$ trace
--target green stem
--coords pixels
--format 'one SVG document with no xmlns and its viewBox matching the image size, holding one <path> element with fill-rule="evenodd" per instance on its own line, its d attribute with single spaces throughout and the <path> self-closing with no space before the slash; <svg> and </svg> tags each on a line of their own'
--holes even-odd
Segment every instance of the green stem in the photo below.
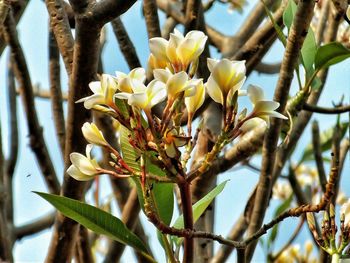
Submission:
<svg viewBox="0 0 350 263">
<path fill-rule="evenodd" d="M 166 234 L 161 233 L 161 236 L 164 246 L 167 257 L 167 259 L 168 259 L 170 263 L 177 263 L 177 261 L 171 248 L 168 240 L 166 236 Z"/>
</svg>

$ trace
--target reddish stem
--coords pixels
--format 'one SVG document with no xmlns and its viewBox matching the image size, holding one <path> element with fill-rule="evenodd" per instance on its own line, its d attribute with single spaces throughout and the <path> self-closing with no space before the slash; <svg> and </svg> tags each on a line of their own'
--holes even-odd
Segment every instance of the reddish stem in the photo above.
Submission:
<svg viewBox="0 0 350 263">
<path fill-rule="evenodd" d="M 190 184 L 184 180 L 184 182 L 183 182 L 178 185 L 180 190 L 180 194 L 182 203 L 183 216 L 184 220 L 184 228 L 187 229 L 193 229 L 193 216 L 191 195 Z M 193 262 L 194 241 L 192 237 L 185 237 L 184 242 L 184 251 L 183 262 L 185 263 L 189 263 Z"/>
</svg>

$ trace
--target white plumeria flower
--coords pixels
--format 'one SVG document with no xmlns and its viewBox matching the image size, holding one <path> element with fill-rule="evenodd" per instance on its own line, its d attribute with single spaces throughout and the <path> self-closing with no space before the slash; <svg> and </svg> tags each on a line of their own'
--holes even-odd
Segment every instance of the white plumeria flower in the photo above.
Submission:
<svg viewBox="0 0 350 263">
<path fill-rule="evenodd" d="M 187 144 L 190 138 L 191 137 L 187 137 L 179 135 L 178 131 L 174 129 L 170 129 L 172 130 L 168 130 L 165 134 L 164 140 L 165 142 L 165 149 L 167 156 L 171 157 L 172 158 L 176 157 L 176 156 L 179 152 L 178 147 L 181 147 Z"/>
<path fill-rule="evenodd" d="M 117 87 L 120 91 L 129 93 L 134 92 L 136 92 L 139 87 L 142 87 L 146 79 L 146 76 L 145 69 L 144 69 L 140 67 L 132 70 L 131 70 L 129 74 L 126 74 L 122 72 L 116 71 L 116 77 L 118 85 Z"/>
<path fill-rule="evenodd" d="M 240 128 L 240 130 L 244 133 L 246 133 L 253 130 L 254 129 L 258 127 L 265 130 L 267 127 L 267 125 L 265 121 L 260 118 L 256 117 L 253 118 L 248 120 L 244 122 Z"/>
<path fill-rule="evenodd" d="M 163 61 L 168 61 L 168 58 L 166 52 L 167 47 L 169 42 L 163 38 L 159 37 L 154 37 L 156 38 L 151 38 L 149 41 L 149 45 L 151 54 L 158 60 Z"/>
<path fill-rule="evenodd" d="M 167 69 L 156 69 L 153 71 L 155 79 L 160 81 L 166 85 L 167 92 L 169 100 L 174 100 L 177 96 L 178 94 L 191 88 L 196 85 L 196 80 L 188 80 L 188 76 L 186 72 L 182 71 L 175 74 L 173 74 Z M 189 96 L 193 96 L 194 94 L 194 90 L 191 91 L 193 92 L 189 92 L 185 95 Z"/>
<path fill-rule="evenodd" d="M 205 97 L 205 90 L 202 79 L 200 79 L 193 83 L 195 86 L 185 91 L 185 99 L 184 101 L 189 115 L 193 115 L 202 105 L 204 103 Z M 191 94 L 195 93 L 194 94 L 194 95 Z"/>
<path fill-rule="evenodd" d="M 240 94 L 240 90 L 246 78 L 246 72 L 245 61 L 231 61 L 227 59 L 217 60 L 208 58 L 207 64 L 209 69 L 211 73 L 206 84 L 206 88 L 209 95 L 214 101 L 223 105 L 227 105 L 226 103 L 230 101 L 235 92 L 238 91 L 239 93 L 238 95 L 243 95 L 242 93 Z"/>
<path fill-rule="evenodd" d="M 89 143 L 101 146 L 109 146 L 108 142 L 105 139 L 102 133 L 94 123 L 92 123 L 86 122 L 82 127 L 82 132 L 85 138 Z"/>
<path fill-rule="evenodd" d="M 84 102 L 84 107 L 87 109 L 91 109 L 96 107 L 94 106 L 104 105 L 108 106 L 112 104 L 113 102 L 113 97 L 117 89 L 117 84 L 115 78 L 110 75 L 104 74 L 102 74 L 101 81 L 94 81 L 89 83 L 89 87 L 93 93 L 93 95 L 83 98 L 75 102 L 77 103 Z"/>
<path fill-rule="evenodd" d="M 77 180 L 82 181 L 87 181 L 93 179 L 96 175 L 100 174 L 100 171 L 98 171 L 102 168 L 100 167 L 95 159 L 91 159 L 91 152 L 93 145 L 89 143 L 86 147 L 86 156 L 83 155 L 79 153 L 74 152 L 70 154 L 70 158 L 72 165 L 67 169 L 67 173 L 72 177 Z"/>
<path fill-rule="evenodd" d="M 350 227 L 350 199 L 348 199 L 348 201 L 341 206 L 341 214 L 344 214 L 345 216 L 345 223 L 344 221 L 345 226 L 346 226 Z"/>
<path fill-rule="evenodd" d="M 280 104 L 277 102 L 273 101 L 269 101 L 265 99 L 263 90 L 259 87 L 258 86 L 250 85 L 247 90 L 247 93 L 254 107 L 253 111 L 253 115 L 256 117 L 263 118 L 266 122 L 268 126 L 269 124 L 269 119 L 270 115 L 272 117 L 284 119 L 289 119 L 280 113 L 275 111 L 279 106 Z"/>
<path fill-rule="evenodd" d="M 283 182 L 284 183 L 278 182 L 274 185 L 273 190 L 273 195 L 272 195 L 274 199 L 284 200 L 288 199 L 293 192 L 293 191 L 289 183 Z"/>
<path fill-rule="evenodd" d="M 203 51 L 204 50 L 207 37 L 203 32 L 195 30 L 188 32 L 185 37 L 176 28 L 172 34 L 171 32 L 169 41 L 159 37 L 150 39 L 149 43 L 151 52 L 156 59 L 160 61 L 164 61 L 168 60 L 174 67 L 175 71 L 186 70 L 189 65 L 198 58 Z"/>
<path fill-rule="evenodd" d="M 166 93 L 165 84 L 157 80 L 154 80 L 149 83 L 147 87 L 146 86 L 142 84 L 144 86 L 138 86 L 138 90 L 134 90 L 134 93 L 123 92 L 119 93 L 116 94 L 115 97 L 121 99 L 127 99 L 129 105 L 138 107 L 143 110 L 150 111 L 153 106 L 159 103 L 165 99 L 166 97 Z"/>
</svg>

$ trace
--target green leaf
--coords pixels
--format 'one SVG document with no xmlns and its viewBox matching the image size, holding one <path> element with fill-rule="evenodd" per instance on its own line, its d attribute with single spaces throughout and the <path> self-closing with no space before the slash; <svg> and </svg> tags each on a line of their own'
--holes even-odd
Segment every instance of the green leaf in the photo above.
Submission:
<svg viewBox="0 0 350 263">
<path fill-rule="evenodd" d="M 155 183 L 153 187 L 153 191 L 154 200 L 157 211 L 158 214 L 160 218 L 165 224 L 169 225 L 171 222 L 173 214 L 174 204 L 173 184 L 169 183 Z"/>
<path fill-rule="evenodd" d="M 284 25 L 288 28 L 288 32 L 289 31 L 293 21 L 293 19 L 297 9 L 297 6 L 293 0 L 289 0 L 288 3 L 288 4 L 283 14 L 283 21 Z"/>
<path fill-rule="evenodd" d="M 310 27 L 307 34 L 302 47 L 301 52 L 302 57 L 303 65 L 307 74 L 307 75 L 311 76 L 314 70 L 313 67 L 314 62 L 317 49 L 317 46 L 313 30 Z"/>
<path fill-rule="evenodd" d="M 277 35 L 279 39 L 282 43 L 285 48 L 287 42 L 286 37 L 283 32 L 281 28 L 276 22 L 271 12 L 263 0 L 262 2 L 264 6 L 265 11 L 267 14 L 276 31 Z"/>
<path fill-rule="evenodd" d="M 128 105 L 127 105 L 125 100 L 121 99 L 115 98 L 114 102 L 117 107 L 122 114 L 126 119 L 130 117 L 128 110 Z"/>
<path fill-rule="evenodd" d="M 61 196 L 38 192 L 34 192 L 43 198 L 47 201 L 63 214 L 79 223 L 85 227 L 99 234 L 105 235 L 114 240 L 133 247 L 146 255 L 148 252 L 146 247 L 140 239 L 131 231 L 126 227 L 122 221 L 110 214 L 98 208 L 76 200 Z"/>
<path fill-rule="evenodd" d="M 337 42 L 333 42 L 328 44 L 327 44 L 320 47 L 318 49 L 315 56 L 315 69 L 318 70 L 325 68 L 343 61 L 344 60 L 350 57 L 350 50 L 346 48 L 341 44 Z"/>
<path fill-rule="evenodd" d="M 293 194 L 292 194 L 278 206 L 275 211 L 274 214 L 273 218 L 275 218 L 282 213 L 287 210 L 290 206 L 293 199 Z M 274 242 L 276 239 L 278 232 L 278 228 L 279 224 L 276 224 L 271 231 L 267 241 L 267 245 L 268 251 Z"/>
<path fill-rule="evenodd" d="M 332 127 L 320 133 L 320 141 L 322 153 L 330 149 L 332 145 L 334 127 Z M 309 143 L 306 147 L 302 156 L 299 162 L 299 164 L 304 163 L 302 162 L 308 161 L 313 159 L 313 144 Z M 349 126 L 349 122 L 341 122 L 340 125 L 341 132 L 340 134 L 341 138 L 343 138 Z"/>
<path fill-rule="evenodd" d="M 120 141 L 121 151 L 123 159 L 126 163 L 129 166 L 134 170 L 139 172 L 140 170 L 139 156 L 138 154 L 132 146 L 129 141 L 130 135 L 131 137 L 131 132 L 125 127 L 122 125 L 120 125 L 120 131 L 119 129 L 120 135 Z"/>
<path fill-rule="evenodd" d="M 228 180 L 226 180 L 218 185 L 205 196 L 198 201 L 192 206 L 193 214 L 193 218 L 194 224 L 204 212 L 216 196 L 222 192 Z M 174 224 L 173 223 L 173 227 L 180 229 L 184 229 L 184 224 L 183 215 L 180 215 L 176 220 Z M 182 239 L 181 238 L 173 237 L 173 239 L 178 246 L 180 244 Z"/>
</svg>

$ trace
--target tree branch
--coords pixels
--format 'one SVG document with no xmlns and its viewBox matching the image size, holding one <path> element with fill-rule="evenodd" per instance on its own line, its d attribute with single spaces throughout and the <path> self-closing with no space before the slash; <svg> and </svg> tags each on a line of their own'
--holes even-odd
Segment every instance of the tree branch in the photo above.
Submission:
<svg viewBox="0 0 350 263">
<path fill-rule="evenodd" d="M 320 140 L 320 134 L 319 129 L 318 122 L 315 120 L 312 125 L 312 134 L 313 150 L 314 156 L 316 163 L 318 172 L 319 180 L 323 191 L 325 193 L 327 180 L 322 157 L 322 152 Z"/>
<path fill-rule="evenodd" d="M 311 19 L 313 15 L 314 1 L 309 1 L 305 2 L 299 2 L 298 6 L 288 38 L 286 48 L 281 67 L 280 75 L 278 81 L 275 91 L 274 100 L 280 103 L 279 111 L 283 112 L 287 102 L 290 87 L 293 77 L 295 66 L 298 62 L 299 55 L 302 45 L 307 33 Z M 272 185 L 272 175 L 275 158 L 276 148 L 279 136 L 281 121 L 276 119 L 272 119 L 270 128 L 268 130 L 265 136 L 262 155 L 262 170 L 259 181 L 253 210 L 251 220 L 248 229 L 248 235 L 250 235 L 256 231 L 261 225 L 268 205 L 269 197 Z M 256 242 L 253 242 L 248 248 L 246 254 L 247 260 L 250 261 L 255 250 Z"/>
<path fill-rule="evenodd" d="M 138 67 L 142 67 L 138 57 L 134 46 L 120 18 L 121 17 L 118 17 L 111 21 L 112 26 L 113 30 L 118 42 L 121 51 L 129 67 L 129 69 L 133 69 Z"/>
<path fill-rule="evenodd" d="M 331 114 L 339 114 L 343 113 L 350 112 L 350 105 L 334 107 L 335 108 L 329 108 L 321 107 L 314 105 L 306 103 L 303 106 L 303 110 L 304 110 L 316 113 Z"/>
<path fill-rule="evenodd" d="M 144 0 L 143 3 L 143 10 L 146 23 L 146 26 L 148 34 L 148 38 L 160 37 L 161 33 L 159 21 L 156 0 Z"/>
<path fill-rule="evenodd" d="M 26 115 L 27 123 L 30 136 L 30 144 L 44 177 L 46 183 L 51 193 L 59 193 L 60 185 L 55 172 L 54 167 L 48 152 L 44 139 L 41 126 L 40 126 L 35 107 L 33 92 L 31 81 L 26 63 L 22 49 L 18 40 L 14 19 L 10 10 L 4 24 L 4 33 L 5 39 L 11 50 L 11 58 L 13 62 L 15 75 L 20 85 L 21 96 Z"/>
<path fill-rule="evenodd" d="M 102 25 L 107 23 L 118 17 L 129 9 L 136 1 L 137 0 L 127 0 L 129 1 L 121 0 L 103 0 L 98 2 L 97 2 L 91 11 L 92 11 L 92 15 L 91 19 Z"/>
<path fill-rule="evenodd" d="M 50 20 L 50 26 L 52 31 L 54 32 L 58 47 L 63 59 L 68 75 L 70 76 L 72 72 L 73 55 L 74 45 L 74 40 L 71 31 L 67 14 L 62 0 L 45 0 L 46 6 L 49 14 Z"/>
<path fill-rule="evenodd" d="M 62 155 L 63 157 L 65 150 L 65 122 L 62 101 L 62 97 L 60 75 L 60 68 L 59 53 L 56 40 L 52 31 L 50 29 L 49 34 L 49 69 L 50 91 L 52 103 L 52 110 L 56 133 L 59 143 Z"/>
<path fill-rule="evenodd" d="M 42 231 L 52 226 L 55 220 L 56 213 L 51 213 L 49 214 L 44 216 L 40 218 L 38 218 L 29 223 L 25 224 L 21 226 L 15 227 L 14 232 L 14 237 L 15 240 L 19 240 L 27 236 L 30 236 L 37 233 Z"/>
<path fill-rule="evenodd" d="M 84 153 L 86 142 L 82 134 L 81 129 L 84 122 L 90 120 L 90 112 L 86 110 L 82 104 L 74 103 L 79 99 L 85 97 L 89 94 L 88 86 L 89 82 L 95 79 L 97 68 L 99 52 L 99 38 L 101 27 L 94 22 L 88 19 L 84 16 L 76 16 L 76 32 L 72 73 L 70 78 L 68 108 L 67 129 L 65 145 L 65 172 L 70 165 L 69 155 L 73 152 Z M 58 213 L 50 244 L 49 252 L 46 258 L 46 262 L 65 262 L 71 259 L 73 250 L 75 246 L 76 237 L 79 228 L 76 222 Z M 61 194 L 71 198 L 81 200 L 84 194 L 85 183 L 79 182 L 74 179 L 65 173 Z"/>
</svg>

